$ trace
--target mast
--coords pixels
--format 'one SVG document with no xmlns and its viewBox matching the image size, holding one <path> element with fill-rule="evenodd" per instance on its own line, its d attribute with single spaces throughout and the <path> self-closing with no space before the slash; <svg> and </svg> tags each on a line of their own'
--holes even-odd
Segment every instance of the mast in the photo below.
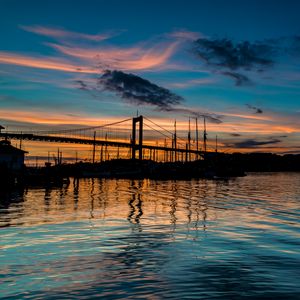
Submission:
<svg viewBox="0 0 300 300">
<path fill-rule="evenodd" d="M 198 121 L 197 117 L 195 118 L 196 124 L 196 147 L 197 153 L 196 157 L 198 160 L 199 153 L 198 155 L 199 147 L 199 138 L 198 133 L 199 135 L 198 130 Z"/>
<path fill-rule="evenodd" d="M 175 163 L 177 160 L 177 135 L 176 124 L 176 120 L 175 118 L 174 127 L 174 143 L 175 157 Z"/>
<path fill-rule="evenodd" d="M 108 149 L 107 144 L 107 143 L 105 143 L 104 158 L 105 161 L 108 160 L 108 156 L 107 149 L 108 151 L 107 147 Z M 106 132 L 105 137 L 105 141 L 107 141 L 108 137 Z"/>
<path fill-rule="evenodd" d="M 189 119 L 189 124 L 188 139 L 188 151 L 190 151 L 191 147 L 191 129 L 190 120 L 190 116 Z M 190 160 L 191 156 L 190 158 L 190 153 L 188 153 L 188 158 L 189 162 Z"/>
<path fill-rule="evenodd" d="M 95 162 L 95 155 L 96 141 L 96 131 L 94 131 L 93 140 L 93 145 L 92 160 L 93 165 Z"/>
<path fill-rule="evenodd" d="M 206 120 L 204 116 L 204 130 L 203 134 L 204 148 L 204 154 L 206 154 L 207 148 L 207 137 L 206 124 Z"/>
</svg>

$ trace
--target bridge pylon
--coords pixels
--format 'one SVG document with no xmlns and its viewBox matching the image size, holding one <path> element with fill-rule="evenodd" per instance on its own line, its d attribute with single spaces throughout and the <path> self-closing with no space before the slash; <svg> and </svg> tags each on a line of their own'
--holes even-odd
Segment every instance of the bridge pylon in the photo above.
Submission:
<svg viewBox="0 0 300 300">
<path fill-rule="evenodd" d="M 132 154 L 131 158 L 134 159 L 136 159 L 136 150 L 140 151 L 139 152 L 139 159 L 142 160 L 143 158 L 143 117 L 142 115 L 138 117 L 134 117 L 132 120 L 132 142 L 131 140 L 132 148 Z M 139 123 L 139 131 L 138 146 L 136 143 L 136 124 Z"/>
</svg>

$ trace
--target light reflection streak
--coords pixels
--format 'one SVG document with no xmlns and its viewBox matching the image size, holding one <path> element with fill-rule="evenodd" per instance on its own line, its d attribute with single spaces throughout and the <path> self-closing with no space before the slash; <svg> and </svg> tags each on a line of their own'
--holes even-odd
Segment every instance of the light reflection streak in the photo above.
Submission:
<svg viewBox="0 0 300 300">
<path fill-rule="evenodd" d="M 193 181 L 189 184 L 185 182 L 171 181 L 159 183 L 154 181 L 138 180 L 77 179 L 73 179 L 72 184 L 56 189 L 49 189 L 25 190 L 18 202 L 10 203 L 5 215 L 2 208 L 1 221 L 1 226 L 16 225 L 31 226 L 42 223 L 61 223 L 85 219 L 99 219 L 112 221 L 118 219 L 128 220 L 132 225 L 156 224 L 157 222 L 170 225 L 173 232 L 182 224 L 186 224 L 188 232 L 198 230 L 200 220 L 204 231 L 208 229 L 207 224 L 231 215 L 227 220 L 229 225 L 236 216 L 239 220 L 239 213 L 243 212 L 243 218 L 248 217 L 245 221 L 245 226 L 271 230 L 278 220 L 278 216 L 285 210 L 281 202 L 273 200 L 274 196 L 266 197 L 250 191 L 243 195 L 230 189 L 234 182 L 213 182 L 206 180 Z M 272 211 L 266 211 L 263 206 L 265 202 L 270 202 L 273 206 Z M 273 186 L 277 194 L 276 199 L 284 192 Z M 257 214 L 264 214 L 264 220 L 256 220 Z M 227 197 L 228 193 L 233 197 L 228 204 Z M 283 217 L 289 222 L 289 214 Z M 284 232 L 285 228 L 281 226 L 278 230 Z M 236 179 L 237 187 L 241 179 Z M 254 184 L 262 185 L 261 181 Z M 225 203 L 222 203 L 223 199 L 227 199 Z M 296 205 L 292 201 L 289 205 Z M 248 202 L 248 206 L 243 205 Z M 230 207 L 235 207 L 234 211 Z"/>
</svg>

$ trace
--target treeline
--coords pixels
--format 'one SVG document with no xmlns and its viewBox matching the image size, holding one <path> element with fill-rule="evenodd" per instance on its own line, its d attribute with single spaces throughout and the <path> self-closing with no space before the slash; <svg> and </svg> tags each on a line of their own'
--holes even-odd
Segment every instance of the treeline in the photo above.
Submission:
<svg viewBox="0 0 300 300">
<path fill-rule="evenodd" d="M 244 154 L 240 153 L 226 154 L 220 154 L 218 155 L 220 160 L 225 160 L 229 163 L 238 166 L 247 172 L 266 172 L 289 171 L 300 171 L 300 154 L 292 154 L 280 155 L 269 153 L 250 153 Z"/>
</svg>

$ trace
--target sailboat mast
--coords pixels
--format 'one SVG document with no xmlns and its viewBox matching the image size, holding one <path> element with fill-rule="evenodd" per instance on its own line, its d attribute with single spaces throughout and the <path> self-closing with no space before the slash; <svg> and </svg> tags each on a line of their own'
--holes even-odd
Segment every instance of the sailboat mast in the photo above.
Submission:
<svg viewBox="0 0 300 300">
<path fill-rule="evenodd" d="M 203 135 L 204 145 L 204 153 L 206 153 L 207 149 L 207 137 L 206 124 L 206 120 L 204 116 L 204 131 Z"/>
</svg>

